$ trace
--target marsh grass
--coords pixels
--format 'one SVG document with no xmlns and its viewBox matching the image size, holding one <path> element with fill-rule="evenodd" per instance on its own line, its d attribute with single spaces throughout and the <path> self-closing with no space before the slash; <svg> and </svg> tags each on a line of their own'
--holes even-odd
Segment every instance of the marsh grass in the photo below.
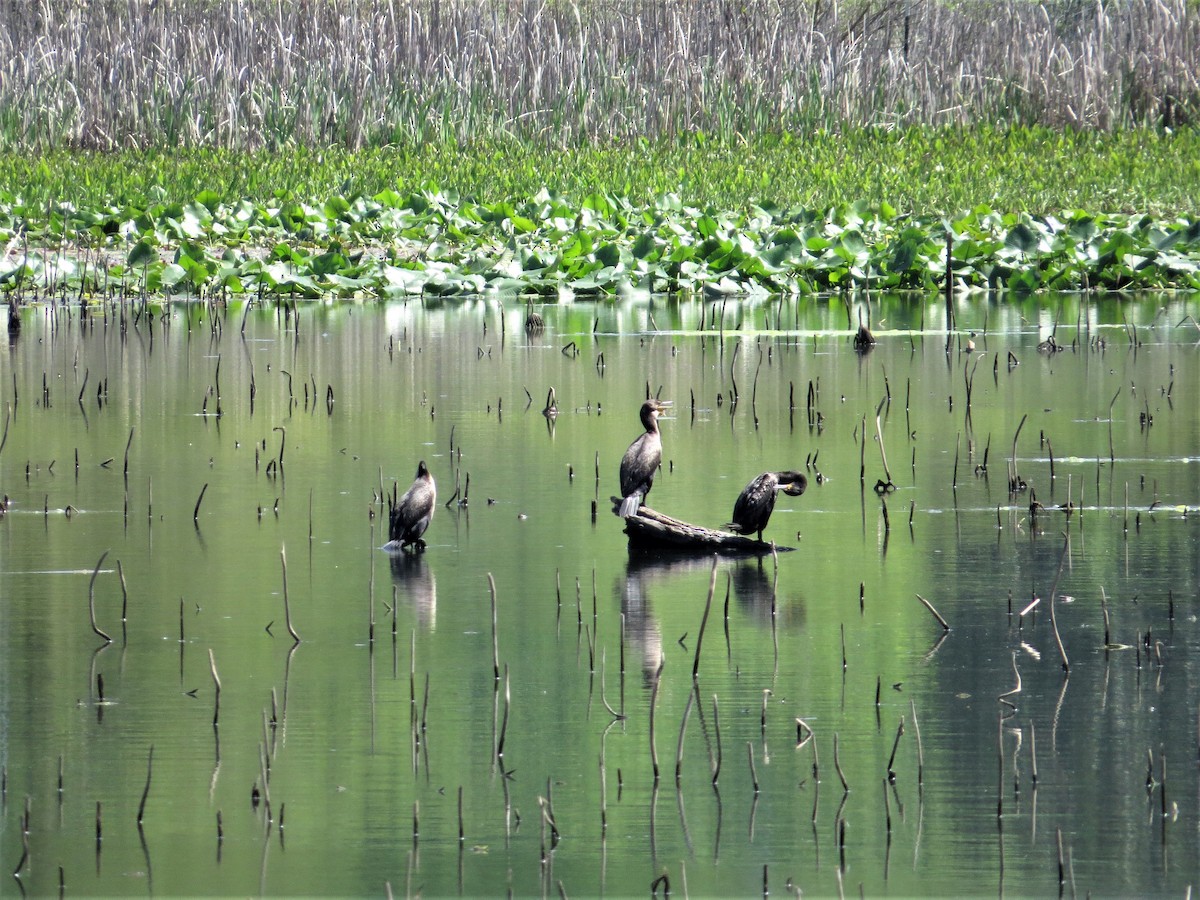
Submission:
<svg viewBox="0 0 1200 900">
<path fill-rule="evenodd" d="M 900 130 L 858 129 L 839 134 L 763 135 L 726 143 L 691 137 L 557 148 L 499 138 L 462 145 L 414 144 L 350 151 L 336 147 L 280 152 L 187 148 L 94 152 L 61 149 L 42 152 L 0 151 L 0 204 L 17 201 L 20 229 L 31 237 L 52 226 L 53 210 L 64 201 L 79 210 L 132 206 L 143 210 L 160 203 L 186 203 L 212 191 L 225 201 L 244 197 L 260 203 L 285 198 L 322 203 L 334 194 L 372 197 L 390 188 L 406 194 L 436 184 L 483 202 L 522 202 L 546 187 L 580 200 L 596 191 L 623 195 L 643 205 L 670 191 L 699 206 L 743 210 L 762 202 L 823 208 L 867 198 L 886 199 L 904 212 L 953 215 L 982 203 L 1037 213 L 1072 209 L 1178 214 L 1192 213 L 1200 187 L 1200 135 L 1192 128 L 1169 134 L 1140 129 L 1111 132 L 1025 128 L 1013 129 L 912 127 Z M 18 224 L 0 212 L 0 237 Z"/>
<path fill-rule="evenodd" d="M 1098 128 L 1183 124 L 1193 120 L 1200 105 L 1200 8 L 1188 0 L 1130 0 L 1122 3 L 902 0 L 594 0 L 531 2 L 520 0 L 165 0 L 82 0 L 70 3 L 32 2 L 0 5 L 0 144 L 10 149 L 172 147 L 187 145 L 247 149 L 336 144 L 354 149 L 391 143 L 507 136 L 554 145 L 702 132 L 720 140 L 767 131 L 976 124 Z"/>
</svg>

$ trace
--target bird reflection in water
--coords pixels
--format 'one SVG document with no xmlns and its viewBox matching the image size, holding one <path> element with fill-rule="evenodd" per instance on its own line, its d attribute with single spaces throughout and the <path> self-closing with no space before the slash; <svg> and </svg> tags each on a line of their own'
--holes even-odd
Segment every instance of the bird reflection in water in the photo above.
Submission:
<svg viewBox="0 0 1200 900">
<path fill-rule="evenodd" d="M 657 575 L 666 570 L 668 566 L 643 557 L 631 557 L 628 563 L 625 577 L 619 586 L 626 641 L 640 659 L 644 687 L 651 688 L 662 654 L 662 638 L 660 629 L 654 615 L 648 588 Z"/>
<path fill-rule="evenodd" d="M 417 625 L 425 631 L 433 631 L 436 627 L 437 599 L 436 582 L 434 574 L 422 555 L 403 552 L 392 552 L 390 556 L 390 565 L 393 583 L 396 589 L 397 602 L 407 602 L 411 605 Z"/>
<path fill-rule="evenodd" d="M 771 623 L 773 611 L 777 625 L 784 627 L 803 625 L 805 607 L 801 597 L 792 592 L 785 593 L 777 588 L 774 569 L 775 563 L 771 556 L 761 555 L 739 558 L 732 566 L 730 572 L 733 596 L 740 607 L 755 621 L 769 628 Z"/>
<path fill-rule="evenodd" d="M 644 685 L 651 686 L 662 653 L 662 634 L 653 610 L 652 592 L 670 589 L 671 583 L 684 575 L 710 572 L 713 564 L 712 554 L 665 556 L 658 553 L 631 552 L 624 580 L 619 583 L 621 610 L 625 617 L 626 641 L 641 659 Z M 768 555 L 721 557 L 709 625 L 719 627 L 727 592 L 747 619 L 767 629 L 771 628 L 773 613 L 775 624 L 780 627 L 802 626 L 804 618 L 804 599 L 793 590 L 779 590 L 775 576 L 775 561 Z M 697 620 L 703 609 L 703 596 L 699 597 L 697 609 Z"/>
</svg>

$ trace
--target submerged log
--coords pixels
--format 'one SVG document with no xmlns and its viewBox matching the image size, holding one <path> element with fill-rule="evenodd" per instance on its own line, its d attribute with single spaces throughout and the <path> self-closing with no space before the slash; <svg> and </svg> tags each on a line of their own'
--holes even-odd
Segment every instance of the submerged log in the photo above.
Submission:
<svg viewBox="0 0 1200 900">
<path fill-rule="evenodd" d="M 625 518 L 625 531 L 629 538 L 631 546 L 649 546 L 672 549 L 685 552 L 690 551 L 710 553 L 714 552 L 734 554 L 763 554 L 772 552 L 772 548 L 781 552 L 795 549 L 728 532 L 715 530 L 678 520 L 642 505 L 637 514 Z"/>
</svg>

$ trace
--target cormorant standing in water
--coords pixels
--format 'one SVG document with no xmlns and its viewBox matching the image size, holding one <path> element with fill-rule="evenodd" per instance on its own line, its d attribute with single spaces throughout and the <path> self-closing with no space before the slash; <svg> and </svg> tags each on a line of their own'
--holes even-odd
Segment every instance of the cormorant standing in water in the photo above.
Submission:
<svg viewBox="0 0 1200 900">
<path fill-rule="evenodd" d="M 670 404 L 652 398 L 644 402 L 640 411 L 640 416 L 645 432 L 632 442 L 623 457 L 620 466 L 620 487 L 622 500 L 617 515 L 625 518 L 636 514 L 650 490 L 662 456 L 662 442 L 657 420 L 659 415 Z"/>
<path fill-rule="evenodd" d="M 425 543 L 421 537 L 429 525 L 434 513 L 436 497 L 436 488 L 434 480 L 423 459 L 419 463 L 415 480 L 398 501 L 390 504 L 389 513 L 389 541 L 399 543 L 400 550 L 412 544 L 418 550 L 425 549 Z"/>
<path fill-rule="evenodd" d="M 767 525 L 774 508 L 778 490 L 793 496 L 800 496 L 807 488 L 807 479 L 803 474 L 791 471 L 775 473 L 769 472 L 759 475 L 746 486 L 735 503 L 732 522 L 727 526 L 731 531 L 745 535 L 757 532 L 759 542 L 763 542 L 762 533 Z"/>
</svg>

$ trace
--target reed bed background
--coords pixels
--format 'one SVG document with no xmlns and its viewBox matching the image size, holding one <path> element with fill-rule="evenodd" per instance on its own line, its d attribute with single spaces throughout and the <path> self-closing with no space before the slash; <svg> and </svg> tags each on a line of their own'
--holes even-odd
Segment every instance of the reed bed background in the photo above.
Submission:
<svg viewBox="0 0 1200 900">
<path fill-rule="evenodd" d="M 1121 3 L 914 0 L 422 0 L 25 0 L 0 3 L 0 149 L 202 147 L 253 149 L 300 145 L 359 148 L 411 141 L 449 141 L 502 137 L 559 145 L 702 133 L 723 141 L 762 132 L 923 125 L 1045 126 L 1107 129 L 1189 123 L 1200 108 L 1200 6 L 1190 0 L 1130 0 Z"/>
</svg>

